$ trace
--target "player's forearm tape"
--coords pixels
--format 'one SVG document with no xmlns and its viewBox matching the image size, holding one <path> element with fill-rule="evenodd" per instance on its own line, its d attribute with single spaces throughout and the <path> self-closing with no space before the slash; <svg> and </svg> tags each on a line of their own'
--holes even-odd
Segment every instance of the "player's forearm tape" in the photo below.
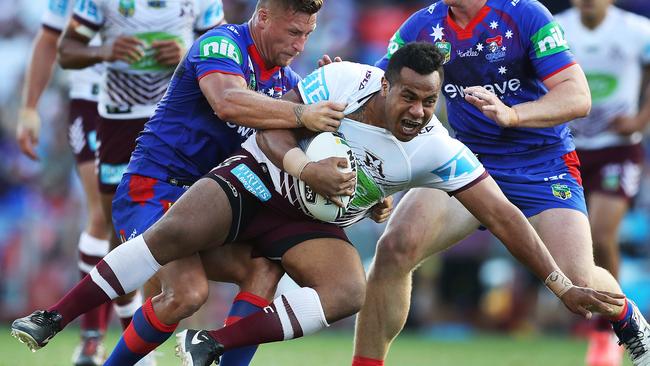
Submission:
<svg viewBox="0 0 650 366">
<path fill-rule="evenodd" d="M 83 24 L 77 23 L 74 29 L 77 33 L 89 39 L 93 38 L 97 32 L 89 27 Z"/>
<path fill-rule="evenodd" d="M 296 147 L 286 153 L 283 158 L 283 168 L 286 172 L 295 177 L 299 179 L 301 174 L 304 169 L 311 161 L 301 149 Z"/>
<path fill-rule="evenodd" d="M 562 296 L 574 286 L 569 278 L 565 276 L 562 272 L 556 270 L 549 274 L 545 281 L 545 285 L 558 297 Z"/>
<path fill-rule="evenodd" d="M 37 135 L 40 129 L 40 118 L 37 111 L 33 109 L 27 108 L 22 108 L 19 112 L 19 122 L 22 126 L 22 127 L 32 131 Z"/>
</svg>

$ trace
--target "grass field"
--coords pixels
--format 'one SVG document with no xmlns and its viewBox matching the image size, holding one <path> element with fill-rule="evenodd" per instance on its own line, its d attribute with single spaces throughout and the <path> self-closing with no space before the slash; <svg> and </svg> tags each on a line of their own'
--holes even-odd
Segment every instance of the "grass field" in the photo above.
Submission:
<svg viewBox="0 0 650 366">
<path fill-rule="evenodd" d="M 432 340 L 407 334 L 400 337 L 393 347 L 387 365 L 400 366 L 422 366 L 426 365 L 455 366 L 577 366 L 585 365 L 583 360 L 586 344 L 583 340 L 560 337 L 536 337 L 516 339 L 510 337 L 493 335 L 478 336 L 466 341 L 448 341 Z M 265 345 L 260 348 L 252 364 L 254 366 L 311 366 L 350 365 L 352 344 L 352 336 L 348 333 L 323 332 L 318 335 L 288 342 Z M 77 332 L 73 329 L 65 330 L 46 348 L 34 353 L 29 352 L 27 348 L 9 336 L 8 327 L 0 327 L 0 366 L 69 366 L 71 352 L 77 341 Z M 173 351 L 174 344 L 171 338 L 161 347 L 158 366 L 180 365 Z M 110 332 L 105 345 L 112 347 L 117 340 L 118 332 Z M 626 361 L 625 366 L 632 365 Z"/>
</svg>

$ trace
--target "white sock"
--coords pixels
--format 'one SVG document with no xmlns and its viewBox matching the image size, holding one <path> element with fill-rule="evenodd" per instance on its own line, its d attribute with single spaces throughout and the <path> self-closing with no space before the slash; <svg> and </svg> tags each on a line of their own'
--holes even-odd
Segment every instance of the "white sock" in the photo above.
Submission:
<svg viewBox="0 0 650 366">
<path fill-rule="evenodd" d="M 79 270 L 85 273 L 89 273 L 97 262 L 90 263 L 84 260 L 84 256 L 102 258 L 109 253 L 109 244 L 108 240 L 100 239 L 92 236 L 85 231 L 81 233 L 79 240 L 78 249 L 80 256 L 78 262 L 78 266 Z"/>
<path fill-rule="evenodd" d="M 143 297 L 141 291 L 137 291 L 132 300 L 132 301 L 124 305 L 120 305 L 114 302 L 113 305 L 115 312 L 119 318 L 131 318 L 135 313 L 143 304 Z"/>
<path fill-rule="evenodd" d="M 91 270 L 90 275 L 93 281 L 112 299 L 124 294 L 129 293 L 139 288 L 162 267 L 155 259 L 146 244 L 142 235 L 140 235 L 120 245 L 105 256 L 103 260 L 96 267 Z"/>
<path fill-rule="evenodd" d="M 273 301 L 274 305 L 282 326 L 285 340 L 291 339 L 307 335 L 314 333 L 319 330 L 329 326 L 325 317 L 318 293 L 313 289 L 308 287 L 304 287 L 299 289 L 290 291 L 281 295 Z M 292 318 L 298 322 L 300 329 L 294 328 L 291 321 Z"/>
</svg>

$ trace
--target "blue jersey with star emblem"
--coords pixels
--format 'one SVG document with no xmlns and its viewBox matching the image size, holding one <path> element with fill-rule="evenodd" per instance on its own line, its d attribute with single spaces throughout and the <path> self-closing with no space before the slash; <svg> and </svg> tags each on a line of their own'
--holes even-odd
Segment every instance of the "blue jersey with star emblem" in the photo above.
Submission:
<svg viewBox="0 0 650 366">
<path fill-rule="evenodd" d="M 126 172 L 163 180 L 174 179 L 192 182 L 199 178 L 231 154 L 253 132 L 251 128 L 243 127 L 218 118 L 199 88 L 199 80 L 210 73 L 220 73 L 238 75 L 245 79 L 250 89 L 277 98 L 294 88 L 301 78 L 289 67 L 277 67 L 266 69 L 263 61 L 254 44 L 247 24 L 237 25 L 229 24 L 212 29 L 196 40 L 176 70 L 165 95 L 159 103 L 154 114 L 137 140 L 137 145 Z"/>
<path fill-rule="evenodd" d="M 413 14 L 400 28 L 391 39 L 386 56 L 376 64 L 385 69 L 392 54 L 404 44 L 415 41 L 432 42 L 445 55 L 443 92 L 446 98 L 448 119 L 458 138 L 480 157 L 486 167 L 516 168 L 538 163 L 550 159 L 559 157 L 575 149 L 566 123 L 550 128 L 501 128 L 464 99 L 463 88 L 471 86 L 480 85 L 495 93 L 505 104 L 510 106 L 539 99 L 548 91 L 542 81 L 575 63 L 562 30 L 545 7 L 535 0 L 487 0 L 485 5 L 465 28 L 458 26 L 448 15 L 448 6 L 440 1 Z"/>
</svg>

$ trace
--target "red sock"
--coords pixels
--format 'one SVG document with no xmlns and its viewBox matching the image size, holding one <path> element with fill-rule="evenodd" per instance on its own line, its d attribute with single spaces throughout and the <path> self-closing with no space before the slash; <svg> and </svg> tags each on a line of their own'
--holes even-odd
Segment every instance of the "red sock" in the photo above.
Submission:
<svg viewBox="0 0 650 366">
<path fill-rule="evenodd" d="M 96 283 L 92 281 L 91 276 L 86 276 L 58 302 L 47 310 L 50 311 L 56 311 L 63 316 L 60 326 L 64 327 L 69 323 L 80 315 L 98 306 L 111 300 L 106 294 Z"/>
<path fill-rule="evenodd" d="M 353 359 L 352 366 L 384 366 L 384 361 L 379 359 L 365 358 L 367 357 L 358 356 L 354 356 Z"/>
</svg>

